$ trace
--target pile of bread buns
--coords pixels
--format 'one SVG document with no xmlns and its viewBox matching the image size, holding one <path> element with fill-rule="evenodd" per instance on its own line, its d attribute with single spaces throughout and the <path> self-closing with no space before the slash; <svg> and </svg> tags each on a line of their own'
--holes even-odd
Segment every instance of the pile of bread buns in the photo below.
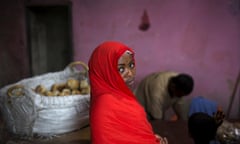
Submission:
<svg viewBox="0 0 240 144">
<path fill-rule="evenodd" d="M 37 93 L 44 96 L 60 96 L 77 95 L 85 95 L 90 93 L 90 86 L 87 80 L 79 80 L 81 81 L 72 78 L 70 79 L 69 79 L 64 83 L 56 83 L 52 85 L 50 89 L 48 89 L 44 86 L 40 84 L 41 85 L 37 85 L 35 89 L 33 90 Z"/>
</svg>

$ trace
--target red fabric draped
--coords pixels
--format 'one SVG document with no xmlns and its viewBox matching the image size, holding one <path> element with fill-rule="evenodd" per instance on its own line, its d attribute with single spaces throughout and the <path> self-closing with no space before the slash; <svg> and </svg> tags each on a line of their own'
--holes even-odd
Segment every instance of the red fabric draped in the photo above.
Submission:
<svg viewBox="0 0 240 144">
<path fill-rule="evenodd" d="M 89 61 L 89 75 L 91 87 L 91 95 L 90 116 L 91 138 L 93 144 L 159 144 L 159 142 L 156 138 L 152 130 L 151 124 L 147 121 L 146 116 L 144 109 L 140 105 L 131 91 L 124 82 L 119 73 L 117 68 L 118 60 L 123 53 L 127 50 L 133 52 L 130 48 L 118 42 L 109 41 L 103 43 L 96 48 L 93 53 Z"/>
</svg>

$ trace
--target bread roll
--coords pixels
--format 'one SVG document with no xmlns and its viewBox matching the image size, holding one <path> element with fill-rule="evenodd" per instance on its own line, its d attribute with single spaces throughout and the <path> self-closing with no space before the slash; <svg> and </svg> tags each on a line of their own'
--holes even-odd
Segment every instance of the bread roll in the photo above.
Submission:
<svg viewBox="0 0 240 144">
<path fill-rule="evenodd" d="M 66 83 L 62 83 L 58 84 L 53 84 L 51 87 L 51 91 L 62 91 L 65 87 L 66 89 Z"/>
<path fill-rule="evenodd" d="M 78 95 L 82 93 L 78 90 L 72 90 L 72 94 L 71 92 L 72 95 Z"/>
<path fill-rule="evenodd" d="M 90 92 L 90 86 L 87 87 L 80 90 L 81 94 L 89 94 Z"/>
<path fill-rule="evenodd" d="M 44 95 L 47 96 L 54 96 L 54 94 L 50 91 L 45 91 Z"/>
<path fill-rule="evenodd" d="M 89 85 L 86 79 L 85 80 L 81 80 L 80 83 L 80 89 L 88 88 L 89 86 Z"/>
<path fill-rule="evenodd" d="M 35 92 L 39 94 L 44 95 L 44 94 L 47 90 L 43 85 L 39 85 L 35 88 Z"/>
<path fill-rule="evenodd" d="M 79 89 L 79 81 L 75 79 L 70 79 L 68 80 L 67 81 L 67 88 L 70 88 L 71 90 L 75 90 Z"/>
<path fill-rule="evenodd" d="M 60 96 L 64 96 L 71 95 L 71 90 L 66 88 L 65 89 L 64 88 L 60 94 Z"/>
</svg>

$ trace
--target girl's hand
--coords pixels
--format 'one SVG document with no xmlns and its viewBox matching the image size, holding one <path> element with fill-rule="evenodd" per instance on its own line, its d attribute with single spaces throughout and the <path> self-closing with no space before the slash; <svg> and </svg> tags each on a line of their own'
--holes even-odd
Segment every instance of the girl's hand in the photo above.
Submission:
<svg viewBox="0 0 240 144">
<path fill-rule="evenodd" d="M 163 137 L 163 138 L 157 134 L 155 134 L 156 138 L 161 142 L 158 144 L 168 144 L 168 141 L 166 137 Z"/>
</svg>

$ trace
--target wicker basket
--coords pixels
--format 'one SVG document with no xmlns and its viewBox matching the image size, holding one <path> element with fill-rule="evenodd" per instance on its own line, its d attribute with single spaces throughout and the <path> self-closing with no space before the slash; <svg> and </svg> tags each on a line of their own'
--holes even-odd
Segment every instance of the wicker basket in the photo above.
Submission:
<svg viewBox="0 0 240 144">
<path fill-rule="evenodd" d="M 70 132 L 81 128 L 89 124 L 89 107 L 90 95 L 88 94 L 81 95 L 55 96 L 50 97 L 41 95 L 37 93 L 33 90 L 37 85 L 41 84 L 49 89 L 52 84 L 64 82 L 69 79 L 72 78 L 80 80 L 84 79 L 88 79 L 88 69 L 87 65 L 82 62 L 78 61 L 70 64 L 62 71 L 44 74 L 30 78 L 24 79 L 14 84 L 7 85 L 0 90 L 0 106 L 7 129 L 11 132 L 15 134 L 27 136 L 32 136 L 35 134 L 42 136 L 48 136 Z M 77 70 L 78 65 L 82 66 L 83 70 L 81 71 Z"/>
</svg>

